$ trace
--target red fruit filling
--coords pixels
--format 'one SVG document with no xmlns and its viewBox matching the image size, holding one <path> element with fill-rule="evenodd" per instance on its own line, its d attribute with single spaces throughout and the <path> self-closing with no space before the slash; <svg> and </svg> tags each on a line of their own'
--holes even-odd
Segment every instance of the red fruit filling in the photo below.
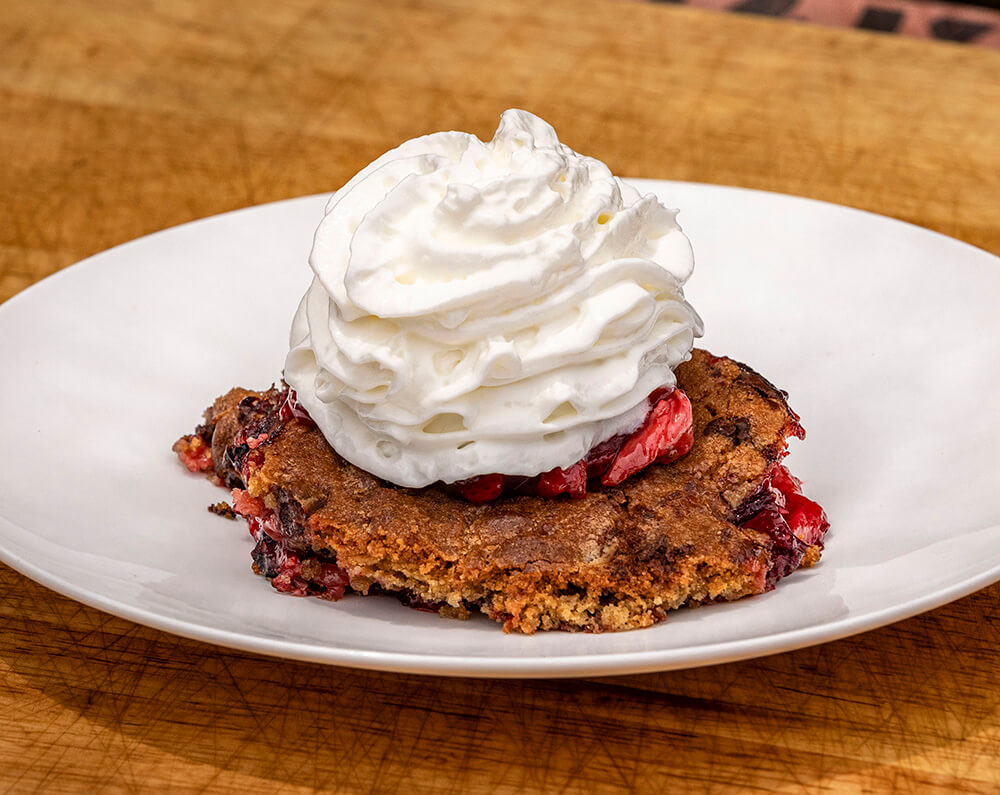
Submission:
<svg viewBox="0 0 1000 795">
<path fill-rule="evenodd" d="M 822 546 L 824 537 L 830 525 L 822 508 L 801 493 L 801 481 L 790 474 L 786 466 L 778 465 L 772 472 L 761 493 L 752 499 L 751 515 L 737 522 L 742 526 L 764 533 L 770 537 L 774 545 L 772 552 L 773 563 L 767 575 L 767 589 L 773 588 L 776 581 L 799 567 L 808 548 L 814 546 Z"/>
<path fill-rule="evenodd" d="M 476 477 L 468 480 L 456 482 L 453 486 L 454 490 L 470 502 L 478 504 L 489 502 L 499 497 L 506 487 L 507 476 L 499 474 L 489 474 Z"/>
<path fill-rule="evenodd" d="M 211 447 L 204 439 L 196 435 L 179 439 L 172 449 L 190 472 L 210 472 L 213 468 L 213 463 Z"/>
<path fill-rule="evenodd" d="M 451 489 L 472 502 L 489 502 L 504 493 L 552 497 L 565 493 L 578 498 L 586 493 L 588 480 L 599 478 L 603 485 L 616 485 L 656 461 L 669 462 L 687 453 L 693 444 L 691 403 L 682 391 L 659 390 L 650 396 L 650 412 L 636 431 L 609 439 L 593 448 L 584 459 L 565 469 L 557 468 L 533 478 L 489 474 L 451 485 Z M 310 547 L 302 506 L 278 489 L 276 510 L 242 488 L 233 489 L 233 510 L 246 519 L 255 547 L 252 553 L 255 571 L 269 579 L 275 590 L 293 595 L 338 600 L 351 588 L 347 572 L 337 565 L 334 553 Z M 822 546 L 829 524 L 821 507 L 801 494 L 801 482 L 783 466 L 776 465 L 761 488 L 739 507 L 732 521 L 770 536 L 772 544 L 769 567 L 750 561 L 761 581 L 760 590 L 771 590 L 777 581 L 800 566 L 808 549 Z M 250 396 L 240 403 L 244 425 L 224 455 L 247 483 L 251 470 L 263 463 L 262 445 L 274 439 L 290 421 L 313 422 L 297 401 L 294 391 L 288 390 L 271 403 Z M 210 439 L 201 428 L 194 436 L 182 438 L 173 447 L 189 471 L 214 473 Z M 393 593 L 405 604 L 420 610 L 437 611 L 442 605 L 428 602 L 406 590 Z M 805 436 L 801 426 L 794 420 L 787 435 Z M 235 483 L 243 486 L 234 474 Z"/>
<path fill-rule="evenodd" d="M 553 497 L 565 492 L 574 497 L 582 497 L 587 492 L 588 466 L 585 459 L 564 470 L 558 467 L 540 475 L 535 486 L 535 490 L 538 496 L 547 497 Z"/>
<path fill-rule="evenodd" d="M 233 511 L 246 518 L 250 533 L 257 545 L 251 553 L 257 572 L 270 580 L 272 587 L 281 592 L 296 596 L 317 596 L 330 600 L 342 599 L 349 585 L 348 574 L 333 561 L 325 561 L 309 550 L 299 552 L 288 547 L 291 533 L 287 531 L 276 512 L 268 508 L 262 500 L 241 489 L 233 489 Z"/>
<path fill-rule="evenodd" d="M 639 429 L 627 438 L 607 471 L 600 479 L 603 484 L 609 486 L 617 485 L 655 461 L 666 463 L 675 460 L 688 452 L 692 447 L 694 438 L 691 403 L 681 390 L 674 390 L 666 397 L 657 402 Z"/>
<path fill-rule="evenodd" d="M 615 486 L 655 462 L 667 463 L 687 454 L 693 445 L 693 424 L 691 403 L 680 389 L 659 389 L 649 396 L 650 410 L 640 426 L 630 434 L 617 435 L 595 446 L 584 458 L 567 468 L 557 468 L 533 477 L 513 476 L 496 473 L 483 475 L 447 485 L 451 492 L 475 504 L 488 503 L 504 494 L 555 497 L 565 493 L 574 498 L 582 497 L 587 493 L 589 480 L 599 479 L 604 486 Z M 285 423 L 295 420 L 312 423 L 308 413 L 298 402 L 294 390 L 286 390 L 279 403 L 277 414 L 252 416 L 235 438 L 229 452 L 238 470 L 257 462 L 256 449 L 275 436 Z M 199 461 L 195 470 L 179 449 L 178 454 L 191 471 L 205 471 L 212 468 L 211 450 L 207 448 L 207 466 Z M 253 398 L 248 398 L 248 410 L 254 413 Z M 205 445 L 199 437 L 193 437 L 193 443 Z"/>
<path fill-rule="evenodd" d="M 584 458 L 567 468 L 556 468 L 531 478 L 494 474 L 484 475 L 451 484 L 450 490 L 469 501 L 477 504 L 491 501 L 506 493 L 553 497 L 565 493 L 574 498 L 584 497 L 588 489 L 588 479 L 599 479 L 604 486 L 616 486 L 655 462 L 668 463 L 690 452 L 694 440 L 692 409 L 688 397 L 680 389 L 656 390 L 649 398 L 651 408 L 639 428 L 630 434 L 618 435 L 595 446 Z"/>
<path fill-rule="evenodd" d="M 233 510 L 246 519 L 251 536 L 256 543 L 251 555 L 256 573 L 268 579 L 272 587 L 279 592 L 295 596 L 312 596 L 331 601 L 341 600 L 350 589 L 350 580 L 347 572 L 336 563 L 336 555 L 332 552 L 314 549 L 305 542 L 304 516 L 298 503 L 285 500 L 279 493 L 279 510 L 269 509 L 264 501 L 251 495 L 247 490 L 237 488 L 232 491 Z M 428 602 L 411 592 L 405 590 L 391 593 L 404 604 L 415 609 L 428 612 L 437 612 L 442 605 Z"/>
<path fill-rule="evenodd" d="M 287 422 L 293 419 L 297 419 L 305 421 L 311 424 L 313 423 L 307 411 L 298 403 L 295 390 L 287 389 L 279 410 L 279 417 L 282 422 Z"/>
</svg>

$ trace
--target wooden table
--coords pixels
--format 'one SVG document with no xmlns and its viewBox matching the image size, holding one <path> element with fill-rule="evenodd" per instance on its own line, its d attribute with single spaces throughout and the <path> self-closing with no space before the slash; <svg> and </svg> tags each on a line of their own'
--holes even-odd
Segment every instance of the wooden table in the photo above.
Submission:
<svg viewBox="0 0 1000 795">
<path fill-rule="evenodd" d="M 241 206 L 332 189 L 381 152 L 414 135 L 451 127 L 489 136 L 502 108 L 525 106 L 551 121 L 570 145 L 606 160 L 617 173 L 742 185 L 812 196 L 900 217 L 1000 253 L 1000 52 L 658 5 L 572 0 L 520 3 L 498 0 L 470 8 L 456 0 L 374 3 L 293 1 L 86 3 L 69 0 L 7 0 L 0 24 L 0 300 L 91 253 L 163 227 Z M 896 626 L 823 646 L 755 661 L 666 674 L 584 681 L 478 681 L 381 674 L 275 660 L 183 640 L 79 606 L 0 565 L 0 791 L 176 790 L 239 792 L 259 789 L 483 793 L 813 789 L 957 789 L 987 792 L 1000 788 L 1000 585 Z"/>
</svg>

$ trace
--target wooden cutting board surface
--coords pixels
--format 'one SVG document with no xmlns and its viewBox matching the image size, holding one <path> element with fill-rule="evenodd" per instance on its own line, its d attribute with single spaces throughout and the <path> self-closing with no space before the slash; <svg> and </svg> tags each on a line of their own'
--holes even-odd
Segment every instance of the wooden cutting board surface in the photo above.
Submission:
<svg viewBox="0 0 1000 795">
<path fill-rule="evenodd" d="M 1000 253 L 1000 52 L 660 5 L 573 0 L 471 3 L 425 0 L 410 2 L 165 0 L 147 3 L 7 0 L 0 18 L 0 301 L 93 252 L 158 229 L 236 207 L 333 189 L 383 151 L 416 134 L 453 127 L 488 136 L 506 106 L 528 107 L 552 122 L 569 145 L 605 160 L 619 174 L 750 186 L 816 197 L 903 218 Z M 177 638 L 80 606 L 0 565 L 0 791 L 305 791 L 454 793 L 865 790 L 996 792 L 1000 787 L 1000 585 L 891 627 L 823 646 L 749 662 L 665 674 L 582 681 L 479 681 L 383 674 L 268 659 Z"/>
</svg>

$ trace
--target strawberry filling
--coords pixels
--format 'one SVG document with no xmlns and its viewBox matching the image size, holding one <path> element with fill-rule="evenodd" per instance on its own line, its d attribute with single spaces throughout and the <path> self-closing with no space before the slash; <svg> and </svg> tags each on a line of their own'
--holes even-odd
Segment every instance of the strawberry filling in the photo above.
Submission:
<svg viewBox="0 0 1000 795">
<path fill-rule="evenodd" d="M 531 478 L 494 474 L 487 474 L 451 484 L 450 490 L 469 501 L 478 504 L 489 502 L 505 493 L 551 497 L 567 494 L 574 498 L 584 497 L 588 490 L 588 480 L 598 480 L 605 486 L 616 486 L 655 462 L 668 463 L 686 454 L 692 448 L 694 437 L 691 404 L 684 392 L 678 389 L 654 391 L 649 400 L 651 407 L 641 426 L 631 433 L 615 436 L 595 446 L 584 458 L 567 468 L 556 468 Z"/>
</svg>

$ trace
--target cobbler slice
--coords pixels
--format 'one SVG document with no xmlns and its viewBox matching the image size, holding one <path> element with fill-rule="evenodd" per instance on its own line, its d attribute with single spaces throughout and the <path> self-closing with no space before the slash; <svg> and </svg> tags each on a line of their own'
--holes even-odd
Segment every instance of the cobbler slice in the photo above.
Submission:
<svg viewBox="0 0 1000 795">
<path fill-rule="evenodd" d="M 805 436 L 783 393 L 745 365 L 695 349 L 690 361 L 677 368 L 678 390 L 651 399 L 651 411 L 630 454 L 628 439 L 616 441 L 615 458 L 606 458 L 598 472 L 561 473 L 565 481 L 546 486 L 548 473 L 538 478 L 527 496 L 501 489 L 487 500 L 468 501 L 451 486 L 409 489 L 393 486 L 348 463 L 335 453 L 287 389 L 262 392 L 234 389 L 216 401 L 195 433 L 179 440 L 173 447 L 185 465 L 234 490 L 232 510 L 245 518 L 255 542 L 252 566 L 281 592 L 337 600 L 348 594 L 392 593 L 411 606 L 461 618 L 477 610 L 502 623 L 504 630 L 531 633 L 541 629 L 608 631 L 648 626 L 664 619 L 668 610 L 685 605 L 736 599 L 772 589 L 779 578 L 819 560 L 828 523 L 821 508 L 802 494 L 800 483 L 782 465 L 789 436 Z M 690 405 L 690 426 L 683 429 L 683 407 L 668 405 L 651 421 L 658 405 L 682 399 Z M 620 480 L 609 462 L 623 459 Z"/>
</svg>

